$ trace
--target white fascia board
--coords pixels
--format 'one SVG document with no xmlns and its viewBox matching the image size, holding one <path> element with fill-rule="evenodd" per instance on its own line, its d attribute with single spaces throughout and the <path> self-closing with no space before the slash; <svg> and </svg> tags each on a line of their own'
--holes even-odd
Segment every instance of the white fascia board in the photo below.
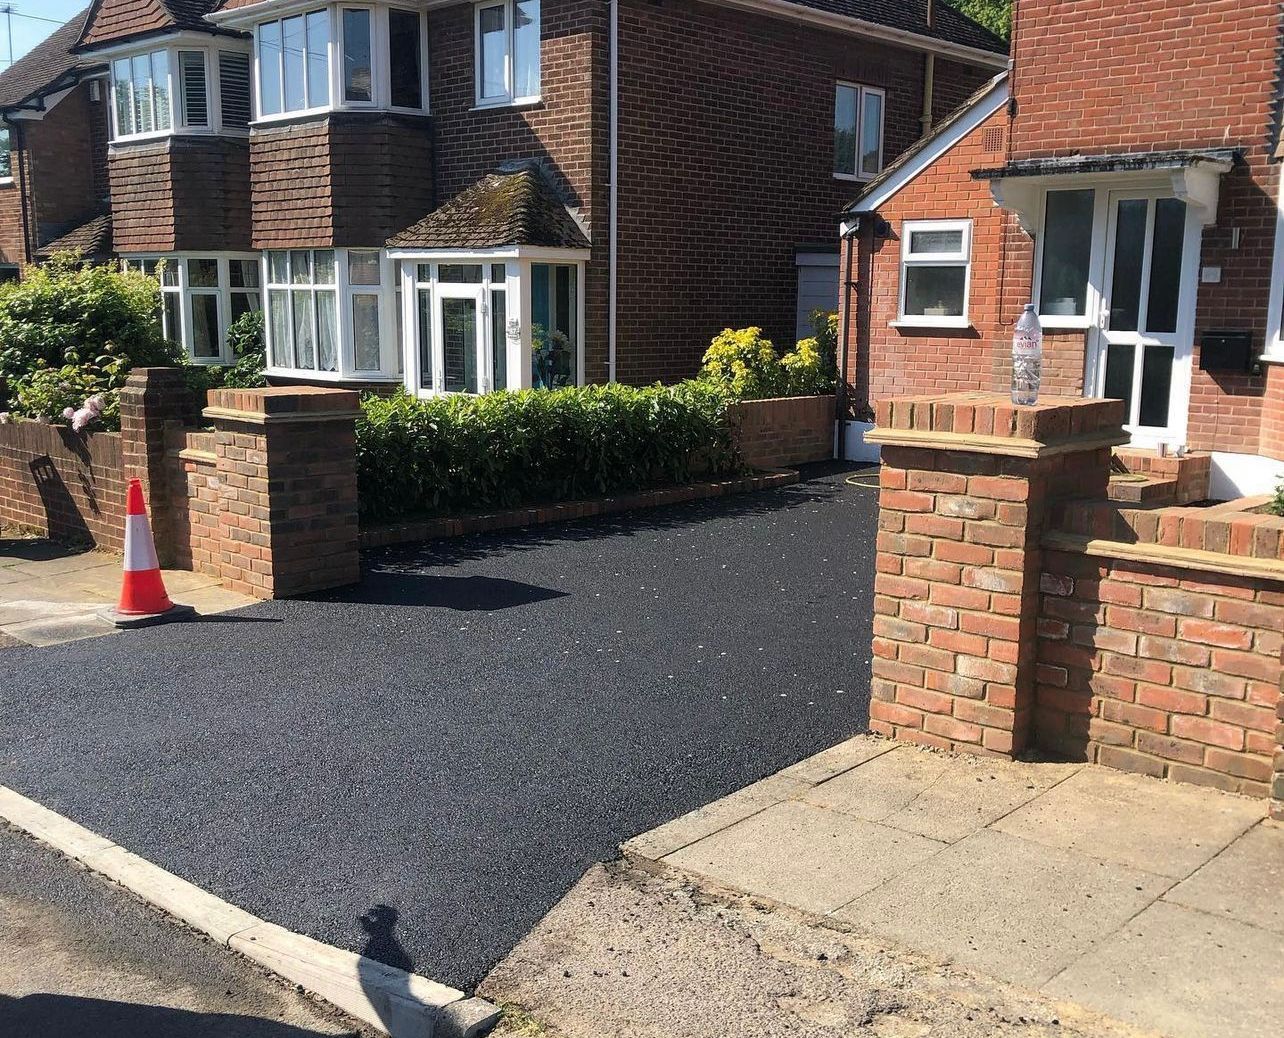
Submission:
<svg viewBox="0 0 1284 1038">
<path fill-rule="evenodd" d="M 212 40 L 226 41 L 227 49 L 234 49 L 236 39 L 211 32 L 207 33 L 193 30 L 183 30 L 166 33 L 159 33 L 94 48 L 85 52 L 95 59 L 108 62 L 115 57 L 144 53 L 175 47 L 209 47 Z"/>
<path fill-rule="evenodd" d="M 963 45 L 853 17 L 824 12 L 785 0 L 705 0 L 712 4 L 757 12 L 880 41 L 996 69 L 1008 69 L 1010 56 Z"/>
<path fill-rule="evenodd" d="M 848 213 L 854 215 L 875 212 L 884 205 L 898 192 L 942 157 L 1006 104 L 1009 96 L 1008 78 L 1004 77 L 998 80 L 989 92 L 976 101 L 970 110 L 942 132 L 902 167 L 898 169 L 871 194 L 861 199 Z"/>
<path fill-rule="evenodd" d="M 203 17 L 212 24 L 224 28 L 247 30 L 261 22 L 274 20 L 292 14 L 316 9 L 320 6 L 327 6 L 327 0 L 258 0 L 258 2 L 237 8 L 209 13 Z M 398 0 L 397 6 L 423 11 L 459 4 L 462 0 Z"/>
<path fill-rule="evenodd" d="M 587 261 L 590 257 L 590 249 L 580 249 L 526 246 L 507 246 L 487 249 L 439 249 L 404 247 L 387 248 L 387 257 L 393 260 L 411 260 L 444 262 L 485 261 L 507 259 L 522 259 L 573 262 Z"/>
</svg>

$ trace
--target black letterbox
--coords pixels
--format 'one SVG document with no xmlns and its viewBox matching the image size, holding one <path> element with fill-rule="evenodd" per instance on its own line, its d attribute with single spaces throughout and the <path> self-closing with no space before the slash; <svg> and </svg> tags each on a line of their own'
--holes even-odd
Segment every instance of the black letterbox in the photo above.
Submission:
<svg viewBox="0 0 1284 1038">
<path fill-rule="evenodd" d="M 1251 373 L 1253 367 L 1252 344 L 1252 333 L 1248 330 L 1208 330 L 1201 335 L 1199 368 L 1204 371 L 1219 372 Z"/>
</svg>

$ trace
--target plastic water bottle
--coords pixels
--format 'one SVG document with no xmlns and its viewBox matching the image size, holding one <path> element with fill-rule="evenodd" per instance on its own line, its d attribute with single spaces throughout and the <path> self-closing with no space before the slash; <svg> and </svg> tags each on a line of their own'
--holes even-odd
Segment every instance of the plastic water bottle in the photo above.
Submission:
<svg viewBox="0 0 1284 1038">
<path fill-rule="evenodd" d="M 1041 380 L 1042 354 L 1042 332 L 1034 304 L 1027 304 L 1022 315 L 1015 326 L 1012 344 L 1012 377 L 1011 398 L 1013 403 L 1019 405 L 1033 405 L 1037 403 Z"/>
</svg>

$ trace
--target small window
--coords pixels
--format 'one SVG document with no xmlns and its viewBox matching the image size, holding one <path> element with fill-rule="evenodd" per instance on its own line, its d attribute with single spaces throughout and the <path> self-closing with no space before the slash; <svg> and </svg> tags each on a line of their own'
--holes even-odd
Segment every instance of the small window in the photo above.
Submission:
<svg viewBox="0 0 1284 1038">
<path fill-rule="evenodd" d="M 0 126 L 0 182 L 7 182 L 12 180 L 12 161 L 10 129 L 6 126 Z"/>
<path fill-rule="evenodd" d="M 538 100 L 541 89 L 541 24 L 539 0 L 494 0 L 476 6 L 476 99 L 479 106 Z"/>
<path fill-rule="evenodd" d="M 421 109 L 423 104 L 421 17 L 418 12 L 390 9 L 388 13 L 390 98 L 391 106 L 396 108 Z"/>
<path fill-rule="evenodd" d="M 251 118 L 250 63 L 249 55 L 241 52 L 219 51 L 218 58 L 221 113 L 224 128 L 247 128 Z"/>
<path fill-rule="evenodd" d="M 836 176 L 860 179 L 871 179 L 881 172 L 883 165 L 883 133 L 885 94 L 881 89 L 853 84 L 837 83 L 835 94 L 834 145 L 834 172 Z"/>
<path fill-rule="evenodd" d="M 172 126 L 168 52 L 161 50 L 116 60 L 112 66 L 112 80 L 117 138 L 168 131 Z"/>
<path fill-rule="evenodd" d="M 1053 318 L 1086 317 L 1087 294 L 1093 235 L 1095 192 L 1091 189 L 1066 191 L 1049 191 L 1046 197 L 1044 222 L 1041 237 L 1041 263 L 1038 305 L 1039 315 Z"/>
<path fill-rule="evenodd" d="M 345 8 L 342 13 L 343 37 L 342 63 L 343 95 L 345 102 L 363 104 L 373 103 L 373 84 L 371 10 L 362 8 Z"/>
<path fill-rule="evenodd" d="M 208 127 L 210 123 L 205 56 L 203 51 L 178 51 L 179 83 L 183 124 L 189 127 Z"/>
<path fill-rule="evenodd" d="M 961 327 L 967 325 L 971 221 L 923 221 L 904 223 L 902 231 L 902 261 L 900 323 L 936 327 Z"/>
</svg>

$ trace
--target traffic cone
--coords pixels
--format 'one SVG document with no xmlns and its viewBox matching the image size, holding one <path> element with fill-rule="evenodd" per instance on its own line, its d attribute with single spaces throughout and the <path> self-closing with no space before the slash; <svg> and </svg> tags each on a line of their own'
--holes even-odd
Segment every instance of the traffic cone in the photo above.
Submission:
<svg viewBox="0 0 1284 1038">
<path fill-rule="evenodd" d="M 142 486 L 139 478 L 130 478 L 127 494 L 124 569 L 120 599 L 116 609 L 105 611 L 103 615 L 117 626 L 137 626 L 168 621 L 192 614 L 192 607 L 175 605 L 170 599 L 164 586 L 147 514 Z"/>
</svg>

